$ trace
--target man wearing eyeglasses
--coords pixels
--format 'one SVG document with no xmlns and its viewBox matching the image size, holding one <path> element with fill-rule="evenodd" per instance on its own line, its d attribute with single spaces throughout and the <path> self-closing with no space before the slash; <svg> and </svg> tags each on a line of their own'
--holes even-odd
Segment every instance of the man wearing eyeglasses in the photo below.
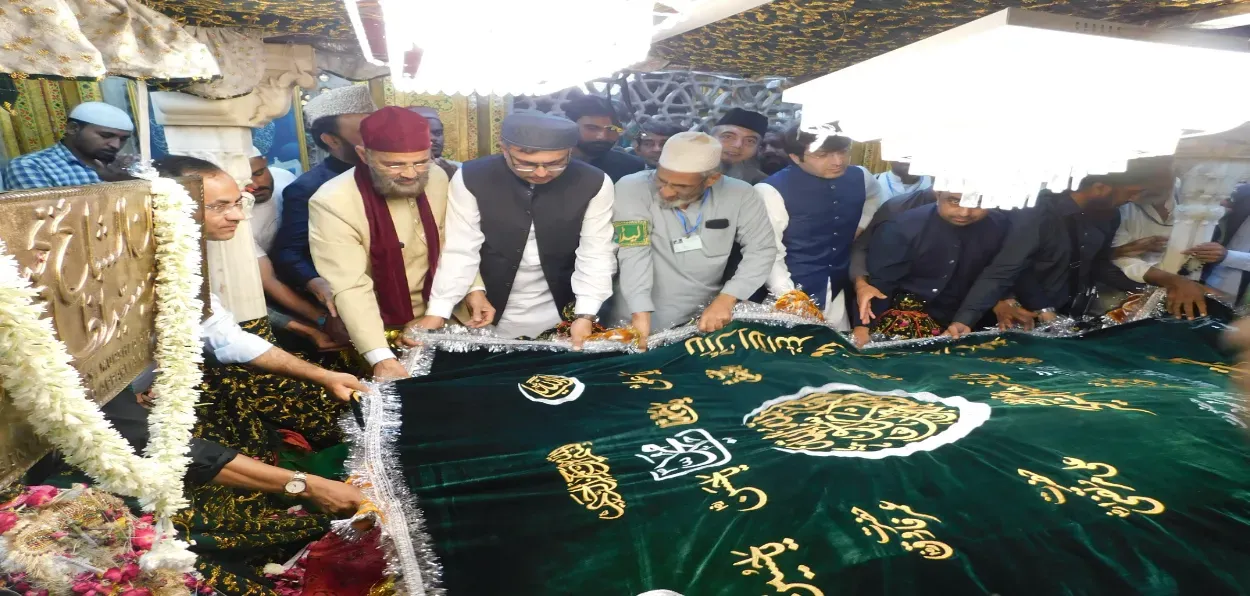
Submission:
<svg viewBox="0 0 1250 596">
<path fill-rule="evenodd" d="M 536 337 L 568 319 L 573 346 L 579 348 L 592 331 L 597 314 L 612 292 L 611 280 L 616 264 L 612 233 L 613 188 L 611 179 L 600 170 L 572 158 L 571 152 L 579 140 L 578 126 L 570 121 L 534 112 L 517 112 L 504 119 L 500 154 L 466 162 L 451 182 L 443 262 L 436 276 L 427 316 L 418 325 L 433 330 L 442 327 L 456 303 L 467 296 L 469 304 L 478 304 L 471 286 L 478 271 L 485 286 L 484 298 L 496 309 L 486 321 L 479 319 L 477 306 L 470 327 L 494 323 L 496 334 L 506 337 Z"/>
<path fill-rule="evenodd" d="M 573 156 L 603 171 L 615 182 L 628 175 L 645 169 L 645 162 L 638 157 L 614 150 L 623 130 L 619 125 L 619 121 L 610 104 L 602 98 L 591 96 L 582 96 L 567 102 L 564 107 L 565 116 L 577 124 L 579 137 Z"/>
<path fill-rule="evenodd" d="M 328 280 L 351 341 L 379 378 L 402 378 L 408 375 L 392 351 L 387 331 L 399 331 L 425 313 L 442 244 L 448 180 L 442 168 L 434 166 L 428 120 L 424 116 L 400 107 L 390 106 L 379 110 L 361 121 L 361 144 L 356 149 L 361 165 L 334 178 L 319 189 L 309 203 L 309 235 L 311 252 L 317 271 Z M 475 314 L 482 319 L 493 315 L 484 299 L 476 301 Z"/>
<path fill-rule="evenodd" d="M 738 301 L 747 299 L 768 280 L 778 250 L 766 209 L 750 184 L 720 175 L 719 168 L 722 149 L 716 138 L 701 132 L 682 132 L 671 137 L 664 147 L 656 171 L 629 176 L 617 183 L 614 213 L 615 240 L 620 249 L 620 289 L 613 303 L 612 326 L 631 324 L 638 332 L 639 345 L 644 348 L 650 332 L 684 324 L 697 317 L 700 332 L 718 331 L 731 321 L 733 308 Z M 742 257 L 729 281 L 724 281 L 733 244 L 740 244 Z"/>
</svg>

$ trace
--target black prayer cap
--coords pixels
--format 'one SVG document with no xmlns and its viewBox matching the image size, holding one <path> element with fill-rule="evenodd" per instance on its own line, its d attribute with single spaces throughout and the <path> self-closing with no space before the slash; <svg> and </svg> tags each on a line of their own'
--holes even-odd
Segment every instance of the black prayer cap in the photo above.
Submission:
<svg viewBox="0 0 1250 596">
<path fill-rule="evenodd" d="M 762 137 L 768 132 L 768 118 L 764 115 L 760 113 L 746 110 L 741 108 L 733 108 L 728 112 L 717 122 L 716 126 L 727 125 L 732 125 L 741 127 L 756 132 Z"/>
<path fill-rule="evenodd" d="M 570 149 L 578 143 L 580 137 L 577 124 L 569 120 L 533 111 L 522 111 L 508 115 L 502 122 L 501 138 L 507 144 L 529 149 L 549 151 Z"/>
</svg>

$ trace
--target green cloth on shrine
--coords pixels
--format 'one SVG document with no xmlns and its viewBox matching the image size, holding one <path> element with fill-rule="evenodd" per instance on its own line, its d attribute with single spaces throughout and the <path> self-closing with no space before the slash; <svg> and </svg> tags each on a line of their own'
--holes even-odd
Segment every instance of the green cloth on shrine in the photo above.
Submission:
<svg viewBox="0 0 1250 596">
<path fill-rule="evenodd" d="M 450 594 L 635 594 L 663 588 L 688 596 L 779 594 L 1046 594 L 1230 594 L 1250 588 L 1250 449 L 1230 375 L 1243 374 L 1220 354 L 1216 324 L 1149 321 L 1062 340 L 1012 334 L 877 353 L 856 351 L 827 327 L 735 324 L 716 334 L 630 356 L 543 352 L 438 354 L 432 374 L 397 383 L 403 409 L 399 454 L 403 474 L 419 503 Z M 930 393 L 946 402 L 865 392 Z M 663 450 L 687 450 L 661 465 Z M 817 389 L 832 382 L 863 388 Z"/>
</svg>

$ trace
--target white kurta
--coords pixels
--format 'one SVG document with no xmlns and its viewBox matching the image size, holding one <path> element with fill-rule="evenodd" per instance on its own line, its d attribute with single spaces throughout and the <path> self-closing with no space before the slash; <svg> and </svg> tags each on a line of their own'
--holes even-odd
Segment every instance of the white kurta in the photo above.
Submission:
<svg viewBox="0 0 1250 596">
<path fill-rule="evenodd" d="M 480 225 L 481 215 L 477 198 L 466 188 L 461 169 L 452 179 L 448 195 L 446 238 L 427 313 L 448 319 L 454 307 L 468 292 L 478 272 L 481 245 L 486 241 Z M 571 284 L 576 299 L 575 310 L 577 314 L 596 314 L 612 293 L 612 277 L 616 270 L 615 245 L 612 240 L 613 184 L 605 174 L 602 188 L 590 201 L 584 216 Z M 501 337 L 534 336 L 553 327 L 560 322 L 560 313 L 543 273 L 534 228 L 532 224 L 508 300 L 495 331 Z"/>
<path fill-rule="evenodd" d="M 915 191 L 932 187 L 933 181 L 931 177 L 927 176 L 920 176 L 916 182 L 911 184 L 905 184 L 900 177 L 896 175 L 891 171 L 887 171 L 877 175 L 877 180 L 885 194 L 884 200 L 888 200 L 901 195 L 910 193 Z"/>
<path fill-rule="evenodd" d="M 267 202 L 253 204 L 250 216 L 253 237 L 256 243 L 258 257 L 265 256 L 270 251 L 281 221 L 282 203 L 282 193 L 286 186 L 295 180 L 294 174 L 282 168 L 268 167 L 273 179 L 273 192 L 271 197 Z"/>
<path fill-rule="evenodd" d="M 1119 209 L 1121 221 L 1112 242 L 1112 247 L 1118 247 L 1133 241 L 1152 236 L 1170 237 L 1172 230 L 1172 217 L 1175 211 L 1175 201 L 1170 197 L 1165 205 L 1169 212 L 1168 217 L 1164 219 L 1153 205 L 1141 205 L 1133 203 L 1122 205 Z M 1125 274 L 1130 279 L 1136 282 L 1145 283 L 1144 277 L 1151 267 L 1157 266 L 1162 260 L 1165 253 L 1160 251 L 1144 253 L 1137 256 L 1116 258 L 1114 262 Z"/>
</svg>

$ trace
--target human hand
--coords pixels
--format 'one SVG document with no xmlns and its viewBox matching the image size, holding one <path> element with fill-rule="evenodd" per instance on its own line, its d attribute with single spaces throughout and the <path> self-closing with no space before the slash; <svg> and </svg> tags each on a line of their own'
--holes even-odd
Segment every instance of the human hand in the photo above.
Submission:
<svg viewBox="0 0 1250 596">
<path fill-rule="evenodd" d="M 873 299 L 884 299 L 888 298 L 875 287 L 870 285 L 865 279 L 861 278 L 856 280 L 855 289 L 860 321 L 866 323 L 876 318 L 872 311 L 871 304 Z"/>
<path fill-rule="evenodd" d="M 1018 326 L 1022 329 L 1027 331 L 1033 329 L 1037 314 L 1024 308 L 1014 299 L 1000 300 L 994 307 L 993 311 L 996 316 L 999 329 L 1004 331 Z"/>
<path fill-rule="evenodd" d="M 340 341 L 329 334 L 319 329 L 310 327 L 308 335 L 310 339 L 314 342 L 318 351 L 326 352 L 333 351 L 337 351 L 346 348 L 349 343 Z"/>
<path fill-rule="evenodd" d="M 1206 301 L 1206 295 L 1210 289 L 1201 284 L 1185 278 L 1180 278 L 1173 283 L 1167 286 L 1167 308 L 1169 313 L 1179 318 L 1190 319 L 1207 316 Z"/>
<path fill-rule="evenodd" d="M 639 312 L 633 314 L 631 318 L 631 325 L 637 333 L 636 342 L 640 351 L 647 351 L 647 344 L 651 329 L 651 312 Z"/>
<path fill-rule="evenodd" d="M 584 318 L 578 318 L 572 322 L 570 331 L 573 351 L 580 351 L 583 347 L 585 340 L 593 333 L 593 323 L 590 319 Z"/>
<path fill-rule="evenodd" d="M 355 515 L 361 504 L 365 499 L 360 489 L 353 485 L 309 474 L 306 478 L 306 489 L 304 494 L 306 498 L 323 511 L 344 517 Z"/>
<path fill-rule="evenodd" d="M 1183 252 L 1183 254 L 1193 257 L 1203 263 L 1218 263 L 1224 260 L 1227 255 L 1227 249 L 1221 244 L 1214 242 L 1207 242 L 1195 246 Z"/>
<path fill-rule="evenodd" d="M 1147 253 L 1162 252 L 1166 247 L 1169 238 L 1165 236 L 1149 236 L 1135 240 L 1114 248 L 1113 250 L 1115 258 L 1128 257 L 1135 257 Z"/>
<path fill-rule="evenodd" d="M 471 313 L 471 320 L 466 323 L 466 327 L 473 328 L 480 328 L 490 324 L 494 321 L 496 310 L 493 306 L 487 299 L 484 291 L 479 290 L 470 293 L 465 297 L 465 302 Z"/>
<path fill-rule="evenodd" d="M 959 339 L 971 333 L 971 329 L 967 325 L 957 322 L 953 322 L 948 328 L 944 334 L 954 339 Z"/>
<path fill-rule="evenodd" d="M 1053 322 L 1057 319 L 1058 315 L 1052 310 L 1047 310 L 1038 313 L 1037 317 L 1040 322 L 1044 324 L 1048 324 Z"/>
<path fill-rule="evenodd" d="M 707 333 L 719 330 L 731 322 L 733 308 L 737 301 L 736 297 L 726 294 L 719 294 L 703 312 L 698 321 L 698 328 L 700 332 Z"/>
<path fill-rule="evenodd" d="M 156 398 L 154 390 L 150 390 L 136 394 L 136 400 L 142 407 L 150 409 L 154 405 Z"/>
<path fill-rule="evenodd" d="M 402 379 L 410 377 L 407 371 L 395 358 L 389 358 L 379 362 L 373 366 L 373 373 L 375 380 L 380 381 Z"/>
<path fill-rule="evenodd" d="M 407 324 L 399 339 L 400 343 L 408 347 L 415 347 L 420 345 L 420 342 L 410 337 L 412 331 L 419 329 L 428 331 L 442 328 L 446 322 L 444 318 L 431 315 L 426 315 Z"/>
<path fill-rule="evenodd" d="M 334 341 L 345 346 L 350 343 L 350 337 L 345 326 L 345 324 L 341 318 L 333 316 L 327 316 L 325 325 L 320 328 L 324 332 Z"/>
<path fill-rule="evenodd" d="M 326 307 L 331 318 L 337 318 L 338 316 L 334 301 L 334 292 L 329 282 L 324 278 L 318 277 L 307 282 L 306 289 L 314 295 L 318 301 Z"/>
<path fill-rule="evenodd" d="M 358 378 L 350 374 L 330 371 L 326 371 L 325 379 L 321 383 L 327 390 L 329 394 L 340 401 L 346 402 L 350 400 L 353 393 L 358 391 L 363 392 L 368 390 Z"/>
<path fill-rule="evenodd" d="M 96 171 L 102 181 L 109 182 L 131 180 L 135 178 L 129 171 L 132 166 L 139 161 L 140 156 L 133 154 L 119 154 L 113 161 L 106 164 L 94 159 L 89 165 Z"/>
<path fill-rule="evenodd" d="M 864 326 L 858 326 L 853 329 L 852 338 L 856 347 L 861 348 L 868 344 L 871 340 L 869 327 Z"/>
</svg>

